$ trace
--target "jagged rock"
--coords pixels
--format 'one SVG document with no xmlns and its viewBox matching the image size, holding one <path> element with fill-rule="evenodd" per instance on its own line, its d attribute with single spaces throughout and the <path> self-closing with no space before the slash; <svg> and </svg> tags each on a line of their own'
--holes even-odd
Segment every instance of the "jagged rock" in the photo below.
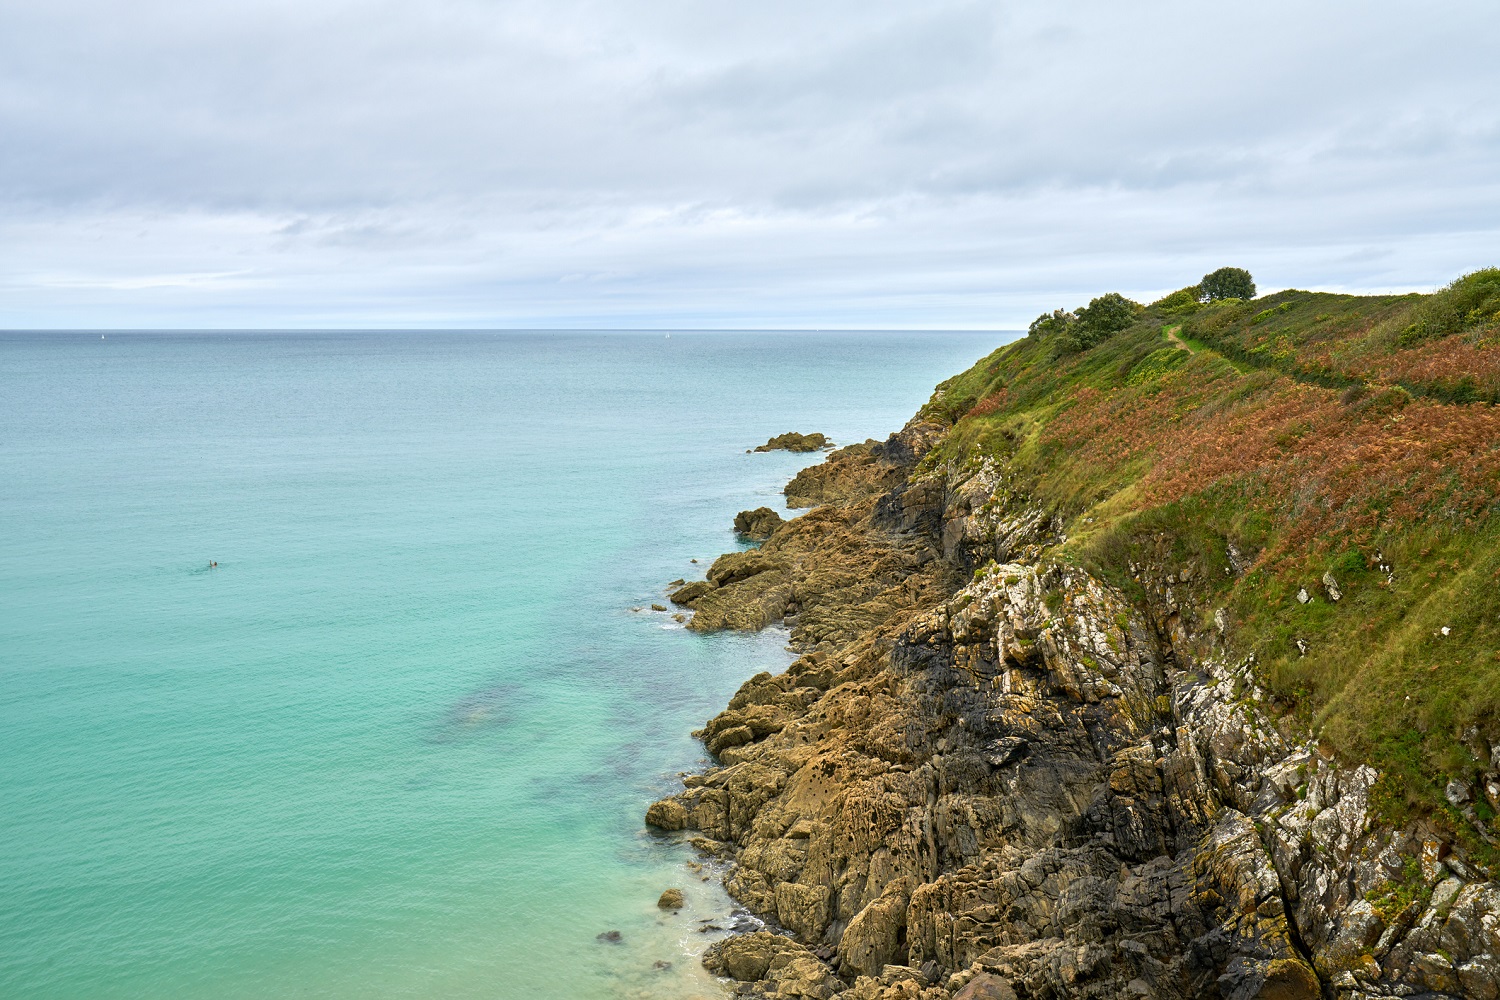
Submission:
<svg viewBox="0 0 1500 1000">
<path fill-rule="evenodd" d="M 687 810 L 677 800 L 667 799 L 653 804 L 647 811 L 645 820 L 648 825 L 660 829 L 670 831 L 682 830 L 687 827 L 689 820 Z"/>
<path fill-rule="evenodd" d="M 669 599 L 672 603 L 684 606 L 693 607 L 700 598 L 714 589 L 715 585 L 708 581 L 694 581 L 683 586 L 669 595 Z"/>
<path fill-rule="evenodd" d="M 748 726 L 741 725 L 729 727 L 718 732 L 708 744 L 707 748 L 711 754 L 718 756 L 726 749 L 743 745 L 753 742 L 754 738 L 753 732 Z"/>
<path fill-rule="evenodd" d="M 830 454 L 827 461 L 800 471 L 784 489 L 788 505 L 793 508 L 811 507 L 823 503 L 851 501 L 878 495 L 901 486 L 914 461 L 924 453 L 941 433 L 941 426 L 917 422 L 885 442 L 868 441 L 838 449 Z"/>
<path fill-rule="evenodd" d="M 902 934 L 906 923 L 906 911 L 909 900 L 909 890 L 905 880 L 898 880 L 888 885 L 882 895 L 854 915 L 840 941 L 838 952 L 842 967 L 866 975 L 877 975 L 885 965 L 891 962 L 898 956 Z"/>
<path fill-rule="evenodd" d="M 690 629 L 701 632 L 725 630 L 755 631 L 780 620 L 785 614 L 793 593 L 790 583 L 782 572 L 772 569 L 729 582 L 701 595 L 694 603 L 695 616 L 687 623 Z"/>
<path fill-rule="evenodd" d="M 702 960 L 705 968 L 717 975 L 723 975 L 742 982 L 749 982 L 763 978 L 768 971 L 771 961 L 787 949 L 806 951 L 787 939 L 768 932 L 757 932 L 727 939 L 710 946 Z"/>
<path fill-rule="evenodd" d="M 711 945 L 704 955 L 703 964 L 712 973 L 734 979 L 742 983 L 761 981 L 769 988 L 757 994 L 766 997 L 804 997 L 813 1000 L 824 1000 L 846 990 L 847 984 L 838 979 L 808 948 L 779 935 L 760 931 L 729 938 Z"/>
<path fill-rule="evenodd" d="M 725 554 L 714 561 L 707 574 L 709 582 L 720 588 L 744 581 L 765 573 L 782 573 L 786 568 L 786 564 L 767 551 L 758 549 Z"/>
<path fill-rule="evenodd" d="M 976 977 L 954 994 L 954 1000 L 1016 1000 L 1016 994 L 1010 983 L 993 975 L 982 974 Z"/>
<path fill-rule="evenodd" d="M 795 432 L 789 432 L 772 437 L 765 444 L 754 448 L 755 452 L 767 452 L 775 450 L 783 450 L 802 453 L 820 450 L 829 445 L 828 439 L 821 433 L 804 434 Z"/>
<path fill-rule="evenodd" d="M 829 902 L 830 893 L 828 887 L 820 885 L 805 885 L 795 882 L 780 882 L 775 889 L 776 915 L 780 923 L 803 940 L 818 940 L 828 923 L 830 911 Z"/>
<path fill-rule="evenodd" d="M 750 540 L 761 541 L 768 539 L 775 530 L 785 522 L 779 513 L 768 507 L 762 507 L 752 510 L 742 511 L 735 516 L 734 529 L 736 533 Z"/>
<path fill-rule="evenodd" d="M 685 904 L 683 893 L 680 889 L 670 888 L 664 890 L 657 902 L 657 906 L 662 909 L 674 910 L 682 908 Z"/>
<path fill-rule="evenodd" d="M 1221 568 L 1160 560 L 1131 567 L 1145 596 L 1140 605 L 1089 572 L 1041 560 L 1062 536 L 1055 520 L 1017 491 L 995 461 L 916 466 L 942 429 L 917 421 L 888 441 L 841 449 L 788 485 L 788 495 L 823 504 L 776 529 L 761 549 L 716 560 L 708 577 L 721 585 L 698 598 L 694 628 L 754 628 L 787 616 L 800 657 L 782 674 L 752 676 L 700 734 L 722 766 L 687 779 L 683 792 L 650 807 L 651 826 L 698 831 L 703 850 L 735 861 L 725 886 L 746 907 L 794 935 L 751 934 L 717 945 L 705 964 L 741 979 L 745 996 L 837 996 L 850 1000 L 966 1000 L 1136 997 L 1311 1000 L 1333 989 L 1343 999 L 1439 992 L 1500 1000 L 1500 891 L 1444 839 L 1381 827 L 1369 804 L 1379 774 L 1330 760 L 1259 710 L 1266 700 L 1248 665 L 1224 660 L 1221 637 L 1231 626 L 1196 614 L 1181 594 Z M 1481 783 L 1449 789 L 1457 807 L 1500 796 L 1499 755 L 1475 732 Z M 1230 573 L 1245 573 L 1257 557 L 1230 547 Z M 1404 884 L 1420 860 L 1421 891 Z"/>
</svg>

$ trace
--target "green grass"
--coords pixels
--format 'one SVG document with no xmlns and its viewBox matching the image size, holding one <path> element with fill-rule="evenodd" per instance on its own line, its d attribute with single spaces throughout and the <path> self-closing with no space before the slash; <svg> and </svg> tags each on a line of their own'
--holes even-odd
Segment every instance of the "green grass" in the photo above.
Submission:
<svg viewBox="0 0 1500 1000">
<path fill-rule="evenodd" d="M 1491 516 L 1500 504 L 1500 476 L 1481 475 L 1461 504 L 1443 482 L 1490 462 L 1500 440 L 1466 442 L 1467 457 L 1415 462 L 1425 444 L 1402 423 L 1414 398 L 1454 409 L 1454 419 L 1484 415 L 1447 381 L 1380 382 L 1379 373 L 1414 367 L 1400 336 L 1422 317 L 1432 317 L 1422 350 L 1442 352 L 1486 342 L 1493 286 L 1456 284 L 1434 296 L 1349 296 L 1289 291 L 1255 300 L 1148 307 L 1135 324 L 1085 351 L 1072 353 L 1041 335 L 1014 342 L 944 384 L 925 412 L 954 426 L 925 462 L 971 462 L 982 456 L 1006 464 L 1018 489 L 1064 521 L 1068 541 L 1046 556 L 1086 567 L 1143 605 L 1151 600 L 1150 580 L 1131 573 L 1131 565 L 1190 578 L 1173 589 L 1202 640 L 1198 655 L 1211 653 L 1214 611 L 1224 608 L 1230 623 L 1227 656 L 1255 655 L 1257 680 L 1272 696 L 1268 708 L 1348 762 L 1369 762 L 1384 773 L 1374 803 L 1394 823 L 1420 815 L 1449 828 L 1482 859 L 1499 860 L 1442 797 L 1450 777 L 1472 781 L 1489 767 L 1488 746 L 1500 740 L 1500 524 Z M 1230 460 L 1216 475 L 1199 475 L 1195 447 L 1215 433 L 1224 450 L 1250 445 L 1243 467 Z M 1413 477 L 1361 499 L 1361 480 L 1388 467 L 1393 455 Z M 1165 342 L 1166 331 L 1178 327 L 1192 354 Z M 1321 580 L 1331 572 L 1343 596 L 1333 602 Z"/>
</svg>

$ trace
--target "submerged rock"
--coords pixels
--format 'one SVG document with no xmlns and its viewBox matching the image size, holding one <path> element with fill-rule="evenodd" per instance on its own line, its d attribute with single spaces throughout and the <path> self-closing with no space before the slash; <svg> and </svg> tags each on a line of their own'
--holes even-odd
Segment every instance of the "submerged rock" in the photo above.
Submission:
<svg viewBox="0 0 1500 1000">
<path fill-rule="evenodd" d="M 596 940 L 602 943 L 618 944 L 622 942 L 623 938 L 621 932 L 617 930 L 610 930 L 596 935 Z"/>
</svg>

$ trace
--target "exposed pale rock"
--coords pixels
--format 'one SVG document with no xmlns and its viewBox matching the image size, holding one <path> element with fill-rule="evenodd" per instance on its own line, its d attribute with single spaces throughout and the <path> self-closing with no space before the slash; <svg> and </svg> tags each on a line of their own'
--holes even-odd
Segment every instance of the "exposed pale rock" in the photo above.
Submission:
<svg viewBox="0 0 1500 1000">
<path fill-rule="evenodd" d="M 1330 572 L 1325 572 L 1321 581 L 1327 595 L 1331 601 L 1336 602 L 1340 600 L 1343 595 L 1341 590 L 1336 580 Z"/>
</svg>

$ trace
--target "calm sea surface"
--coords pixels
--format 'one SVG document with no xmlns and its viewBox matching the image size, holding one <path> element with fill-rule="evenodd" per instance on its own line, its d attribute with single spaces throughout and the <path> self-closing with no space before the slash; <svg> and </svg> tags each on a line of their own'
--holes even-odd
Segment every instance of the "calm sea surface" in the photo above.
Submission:
<svg viewBox="0 0 1500 1000">
<path fill-rule="evenodd" d="M 0 334 L 0 996 L 22 998 L 685 998 L 717 994 L 695 960 L 710 937 L 695 928 L 729 911 L 722 889 L 687 869 L 688 849 L 645 834 L 643 809 L 703 756 L 689 736 L 751 674 L 787 664 L 784 634 L 698 637 L 645 606 L 734 544 L 730 519 L 740 508 L 781 504 L 780 487 L 809 457 L 743 452 L 776 432 L 821 430 L 843 443 L 897 430 L 939 382 L 1001 343 L 1003 334 L 108 334 Z M 688 889 L 689 909 L 666 917 L 653 904 L 665 886 Z"/>
</svg>

